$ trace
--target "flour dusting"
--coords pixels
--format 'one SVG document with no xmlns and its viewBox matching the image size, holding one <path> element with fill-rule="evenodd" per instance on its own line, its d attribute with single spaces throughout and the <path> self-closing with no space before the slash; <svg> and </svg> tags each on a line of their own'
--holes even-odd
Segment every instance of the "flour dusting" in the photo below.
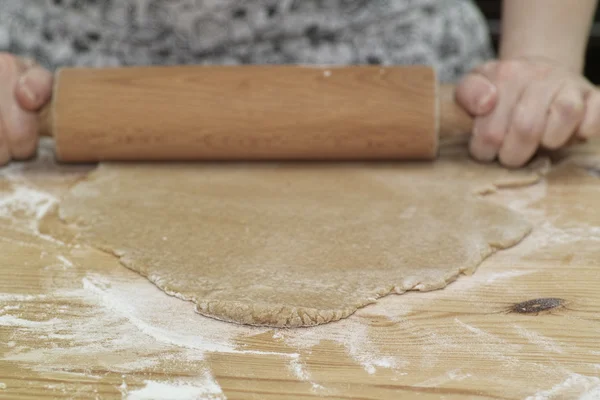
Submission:
<svg viewBox="0 0 600 400">
<path fill-rule="evenodd" d="M 28 221 L 28 225 L 31 230 L 36 231 L 37 229 L 38 220 L 48 212 L 50 208 L 56 204 L 58 200 L 56 197 L 48 193 L 24 186 L 17 186 L 12 192 L 0 196 L 0 216 L 7 217 L 11 217 L 19 213 L 32 217 Z"/>
<path fill-rule="evenodd" d="M 518 325 L 512 325 L 518 333 L 520 335 L 527 339 L 529 342 L 540 347 L 546 351 L 560 354 L 564 353 L 564 352 L 560 345 L 553 340 L 549 338 L 527 329 Z"/>
<path fill-rule="evenodd" d="M 485 282 L 487 284 L 491 284 L 498 280 L 502 280 L 529 275 L 536 271 L 528 270 L 515 270 L 511 271 L 506 271 L 487 274 Z"/>
<path fill-rule="evenodd" d="M 194 400 L 198 399 L 213 400 L 222 400 L 226 399 L 220 387 L 209 373 L 205 372 L 199 380 L 193 381 L 180 381 L 169 382 L 145 381 L 146 386 L 141 389 L 128 391 L 126 385 L 123 389 L 124 398 L 128 400 L 152 400 L 156 399 L 175 400 Z"/>
<path fill-rule="evenodd" d="M 368 374 L 376 374 L 377 368 L 396 369 L 408 365 L 407 361 L 399 359 L 398 357 L 391 354 L 386 354 L 375 345 L 369 333 L 369 326 L 360 320 L 354 319 L 345 319 L 334 323 L 317 326 L 306 329 L 278 331 L 274 333 L 273 338 L 281 340 L 288 345 L 298 349 L 307 349 L 316 346 L 323 340 L 333 341 L 344 347 L 348 354 L 354 361 L 359 363 Z"/>
<path fill-rule="evenodd" d="M 47 328 L 47 327 L 56 325 L 61 323 L 61 320 L 54 318 L 50 320 L 44 321 L 34 321 L 25 319 L 21 319 L 11 315 L 0 315 L 0 326 L 20 327 L 25 328 L 33 328 L 42 327 Z"/>
<path fill-rule="evenodd" d="M 461 369 L 454 369 L 440 376 L 432 378 L 417 384 L 414 386 L 423 387 L 438 387 L 449 382 L 453 382 L 462 381 L 473 376 L 469 373 L 463 373 Z"/>
<path fill-rule="evenodd" d="M 527 398 L 526 400 L 559 400 L 568 398 L 572 399 L 587 400 L 596 400 L 600 397 L 596 397 L 600 392 L 600 378 L 571 373 L 567 377 L 564 381 L 547 390 L 541 391 Z"/>
</svg>

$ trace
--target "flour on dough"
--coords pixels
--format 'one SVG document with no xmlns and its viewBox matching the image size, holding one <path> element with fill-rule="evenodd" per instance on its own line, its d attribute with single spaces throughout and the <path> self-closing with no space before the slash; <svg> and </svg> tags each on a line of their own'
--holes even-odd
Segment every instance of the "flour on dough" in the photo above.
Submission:
<svg viewBox="0 0 600 400">
<path fill-rule="evenodd" d="M 414 290 L 426 291 L 442 288 L 462 274 L 473 272 L 482 260 L 497 250 L 513 246 L 527 235 L 532 227 L 520 215 L 473 195 L 473 187 L 511 174 L 500 167 L 478 165 L 464 156 L 443 158 L 439 163 L 335 164 L 104 164 L 71 189 L 60 205 L 59 218 L 75 227 L 80 239 L 118 255 L 125 266 L 140 273 L 164 291 L 195 303 L 199 314 L 235 323 L 280 327 L 312 326 L 338 320 L 383 296 Z M 520 172 L 531 182 L 537 171 Z"/>
</svg>

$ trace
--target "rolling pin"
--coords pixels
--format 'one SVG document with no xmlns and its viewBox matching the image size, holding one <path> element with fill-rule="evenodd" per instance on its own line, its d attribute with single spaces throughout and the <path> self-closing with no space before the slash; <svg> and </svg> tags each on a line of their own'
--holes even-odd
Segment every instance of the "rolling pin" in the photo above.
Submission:
<svg viewBox="0 0 600 400">
<path fill-rule="evenodd" d="M 93 68 L 63 68 L 56 72 L 52 100 L 40 114 L 41 134 L 54 137 L 57 158 L 63 162 L 130 161 L 246 160 L 431 160 L 437 158 L 439 138 L 471 133 L 473 119 L 454 102 L 454 87 L 438 84 L 434 69 L 427 66 L 401 66 L 389 67 L 367 66 L 323 67 L 257 65 L 253 66 L 160 66 Z"/>
</svg>

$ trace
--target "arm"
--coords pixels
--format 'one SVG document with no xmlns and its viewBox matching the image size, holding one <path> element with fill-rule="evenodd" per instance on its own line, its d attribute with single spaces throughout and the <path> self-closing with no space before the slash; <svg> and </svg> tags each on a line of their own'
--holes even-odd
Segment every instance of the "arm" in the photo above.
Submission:
<svg viewBox="0 0 600 400">
<path fill-rule="evenodd" d="M 583 71 L 585 53 L 592 22 L 597 5 L 597 0 L 503 0 L 503 9 L 502 33 L 500 47 L 500 59 L 512 59 L 529 57 L 550 59 L 561 64 L 579 74 Z"/>
</svg>

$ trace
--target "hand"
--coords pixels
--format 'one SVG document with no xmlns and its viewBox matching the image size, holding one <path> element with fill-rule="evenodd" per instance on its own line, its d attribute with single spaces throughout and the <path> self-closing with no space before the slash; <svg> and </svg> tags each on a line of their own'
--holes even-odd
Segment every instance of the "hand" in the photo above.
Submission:
<svg viewBox="0 0 600 400">
<path fill-rule="evenodd" d="M 0 165 L 6 164 L 12 160 L 20 160 L 29 158 L 35 154 L 38 140 L 38 124 L 37 111 L 45 105 L 51 97 L 53 76 L 50 72 L 31 61 L 19 58 L 13 55 L 5 53 L 0 53 Z"/>
<path fill-rule="evenodd" d="M 562 67 L 558 63 L 543 59 L 517 59 L 513 60 L 489 62 L 475 69 L 461 80 L 457 88 L 456 95 L 457 102 L 475 117 L 473 132 L 470 144 L 470 151 L 473 157 L 485 163 L 498 159 L 506 167 L 520 167 L 527 163 L 539 148 L 556 149 L 564 146 L 572 138 L 586 139 L 600 134 L 600 91 L 581 75 Z"/>
</svg>

